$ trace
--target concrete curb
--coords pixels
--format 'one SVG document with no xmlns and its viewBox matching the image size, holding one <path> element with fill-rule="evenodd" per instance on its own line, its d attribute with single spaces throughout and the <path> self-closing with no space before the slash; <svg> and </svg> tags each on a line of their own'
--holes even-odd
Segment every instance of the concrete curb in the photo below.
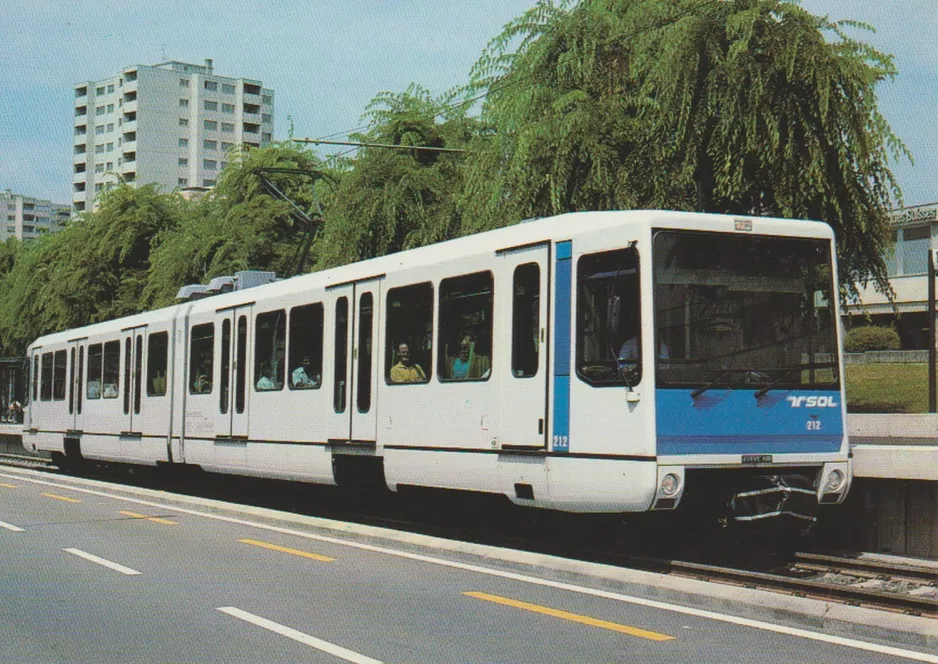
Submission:
<svg viewBox="0 0 938 664">
<path fill-rule="evenodd" d="M 894 646 L 907 646 L 931 653 L 938 651 L 938 620 L 864 608 L 832 602 L 599 564 L 536 553 L 514 550 L 313 517 L 136 487 L 119 487 L 97 480 L 66 476 L 50 476 L 32 470 L 9 467 L 3 471 L 44 480 L 54 480 L 191 509 L 195 507 L 215 514 L 249 516 L 260 522 L 283 527 L 287 524 L 301 526 L 312 534 L 342 538 L 374 545 L 388 545 L 423 554 L 446 555 L 459 561 L 581 585 L 748 619 L 765 621 L 838 636 L 879 642 Z"/>
</svg>

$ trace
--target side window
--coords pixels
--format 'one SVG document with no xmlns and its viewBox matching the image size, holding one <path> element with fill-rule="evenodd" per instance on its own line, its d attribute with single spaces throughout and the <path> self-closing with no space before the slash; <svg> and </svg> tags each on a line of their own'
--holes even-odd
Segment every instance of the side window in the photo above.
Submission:
<svg viewBox="0 0 938 664">
<path fill-rule="evenodd" d="M 101 398 L 101 384 L 103 365 L 103 344 L 92 344 L 88 346 L 88 372 L 86 394 L 87 399 L 92 400 Z"/>
<path fill-rule="evenodd" d="M 346 382 L 348 351 L 348 297 L 341 297 L 336 301 L 335 320 L 334 353 L 334 409 L 336 413 L 345 413 L 347 388 Z"/>
<path fill-rule="evenodd" d="M 193 326 L 191 331 L 189 365 L 189 388 L 190 394 L 209 394 L 212 390 L 214 350 L 214 322 Z"/>
<path fill-rule="evenodd" d="M 52 396 L 53 366 L 53 353 L 42 353 L 41 360 L 40 393 L 40 398 L 43 402 L 51 400 Z"/>
<path fill-rule="evenodd" d="M 168 332 L 149 334 L 147 342 L 148 349 L 147 366 L 147 397 L 165 396 L 167 389 L 168 343 Z"/>
<path fill-rule="evenodd" d="M 595 386 L 620 385 L 632 386 L 638 383 L 642 377 L 641 354 L 640 296 L 638 272 L 639 263 L 637 250 L 630 248 L 581 256 L 577 264 L 576 345 L 576 370 L 579 377 L 586 382 Z"/>
<path fill-rule="evenodd" d="M 129 414 L 130 410 L 131 384 L 132 341 L 131 337 L 125 338 L 124 361 L 124 373 L 123 377 L 124 383 L 123 410 L 124 414 Z"/>
<path fill-rule="evenodd" d="M 240 414 L 244 412 L 246 400 L 245 397 L 247 370 L 246 358 L 247 356 L 247 316 L 243 315 L 238 317 L 236 333 L 236 363 L 237 365 L 235 373 L 236 378 L 235 403 L 236 413 Z"/>
<path fill-rule="evenodd" d="M 75 367 L 76 356 L 75 347 L 73 346 L 70 351 L 69 358 L 69 371 L 73 381 L 76 374 L 76 365 Z M 75 398 L 77 390 L 73 388 L 70 393 L 68 410 L 70 415 L 74 413 L 75 403 Z"/>
<path fill-rule="evenodd" d="M 359 303 L 359 314 L 356 325 L 359 333 L 358 345 L 357 406 L 359 413 L 368 413 L 371 405 L 372 359 L 373 346 L 372 342 L 373 330 L 373 296 L 371 292 L 366 292 L 361 295 Z"/>
<path fill-rule="evenodd" d="M 143 357 L 143 338 L 142 334 L 137 334 L 135 344 L 134 388 L 134 413 L 139 415 L 141 408 L 141 385 L 143 369 L 142 365 Z"/>
<path fill-rule="evenodd" d="M 83 384 L 84 370 L 84 346 L 79 347 L 78 356 L 78 361 L 77 378 L 75 391 L 77 410 L 78 415 L 82 413 Z"/>
<path fill-rule="evenodd" d="M 67 376 L 67 350 L 61 350 L 54 353 L 53 384 L 53 399 L 57 401 L 65 400 L 66 396 Z"/>
<path fill-rule="evenodd" d="M 434 296 L 432 284 L 428 282 L 415 285 L 390 289 L 387 296 L 387 319 L 386 340 L 387 346 L 385 372 L 386 380 L 389 384 L 426 383 L 432 374 L 432 344 L 433 300 Z"/>
<path fill-rule="evenodd" d="M 313 389 L 321 387 L 322 360 L 323 356 L 324 310 L 322 303 L 294 307 L 290 310 L 289 325 L 289 366 L 291 370 L 289 382 L 290 389 Z"/>
<path fill-rule="evenodd" d="M 103 372 L 103 386 L 102 395 L 105 399 L 118 397 L 119 393 L 120 379 L 119 375 L 120 365 L 120 341 L 112 341 L 104 343 Z"/>
<path fill-rule="evenodd" d="M 260 391 L 281 390 L 284 384 L 285 366 L 286 315 L 284 310 L 260 314 L 256 317 L 255 338 L 255 363 L 254 378 L 256 390 Z"/>
<path fill-rule="evenodd" d="M 39 398 L 39 394 L 38 390 L 40 371 L 40 355 L 35 353 L 33 361 L 32 384 L 32 398 L 35 403 Z"/>
<path fill-rule="evenodd" d="M 439 331 L 438 355 L 439 377 L 441 381 L 487 380 L 491 374 L 492 340 L 493 279 L 491 271 L 472 274 L 443 280 L 439 289 Z"/>
<path fill-rule="evenodd" d="M 539 365 L 540 297 L 540 269 L 538 263 L 527 263 L 516 267 L 513 280 L 512 308 L 513 312 L 512 329 L 512 374 L 516 377 L 531 377 L 537 374 Z"/>
<path fill-rule="evenodd" d="M 229 409 L 229 404 L 231 349 L 231 320 L 226 318 L 222 324 L 221 351 L 220 379 L 219 410 L 221 414 L 227 414 Z"/>
</svg>

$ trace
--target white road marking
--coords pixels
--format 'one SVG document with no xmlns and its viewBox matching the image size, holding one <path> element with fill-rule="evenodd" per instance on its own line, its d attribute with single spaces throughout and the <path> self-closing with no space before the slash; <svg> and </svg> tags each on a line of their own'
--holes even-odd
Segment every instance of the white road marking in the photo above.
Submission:
<svg viewBox="0 0 938 664">
<path fill-rule="evenodd" d="M 75 548 L 65 548 L 62 550 L 74 555 L 127 575 L 139 575 L 141 572 L 108 560 L 99 557 Z"/>
<path fill-rule="evenodd" d="M 0 527 L 14 532 L 26 532 L 22 528 L 0 521 Z"/>
<path fill-rule="evenodd" d="M 906 658 L 911 660 L 938 664 L 938 655 L 931 654 L 821 633 L 699 609 L 596 589 L 448 560 L 351 541 L 210 513 L 68 485 L 62 485 L 21 475 L 6 475 L 0 473 L 1 477 L 61 488 L 67 488 L 73 491 L 205 518 L 347 547 L 498 577 L 647 607 L 768 631 L 851 648 Z"/>
<path fill-rule="evenodd" d="M 219 611 L 286 637 L 308 646 L 312 647 L 355 664 L 382 664 L 380 661 L 317 638 L 304 633 L 234 607 L 217 607 Z"/>
</svg>

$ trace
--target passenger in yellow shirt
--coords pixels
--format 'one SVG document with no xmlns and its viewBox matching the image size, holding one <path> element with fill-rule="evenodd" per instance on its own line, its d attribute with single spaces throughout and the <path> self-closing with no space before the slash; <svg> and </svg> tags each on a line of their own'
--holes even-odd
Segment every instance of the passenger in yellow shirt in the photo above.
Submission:
<svg viewBox="0 0 938 664">
<path fill-rule="evenodd" d="M 408 343 L 401 343 L 398 347 L 398 355 L 399 359 L 398 363 L 391 367 L 390 374 L 390 382 L 395 383 L 414 383 L 427 381 L 426 375 L 420 366 L 411 362 L 411 355 Z"/>
</svg>

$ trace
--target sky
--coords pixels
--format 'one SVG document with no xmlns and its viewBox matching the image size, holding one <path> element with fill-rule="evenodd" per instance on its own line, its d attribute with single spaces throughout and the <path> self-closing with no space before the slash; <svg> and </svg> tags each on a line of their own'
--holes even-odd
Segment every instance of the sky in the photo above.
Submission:
<svg viewBox="0 0 938 664">
<path fill-rule="evenodd" d="M 220 0 L 0 0 L 0 188 L 60 203 L 71 202 L 72 136 L 75 83 L 111 78 L 130 65 L 154 65 L 171 59 L 198 64 L 211 57 L 216 75 L 256 79 L 275 91 L 275 139 L 285 139 L 292 121 L 294 137 L 342 139 L 348 131 L 361 127 L 365 106 L 381 91 L 400 92 L 416 82 L 437 95 L 467 82 L 472 65 L 505 24 L 533 5 L 535 0 L 472 0 L 468 2 L 429 0 L 274 0 L 263 2 Z M 881 112 L 912 153 L 915 165 L 903 160 L 893 164 L 907 206 L 938 202 L 938 0 L 801 0 L 806 10 L 835 19 L 853 19 L 873 25 L 877 32 L 856 35 L 879 50 L 894 55 L 900 74 L 877 89 Z"/>
</svg>

